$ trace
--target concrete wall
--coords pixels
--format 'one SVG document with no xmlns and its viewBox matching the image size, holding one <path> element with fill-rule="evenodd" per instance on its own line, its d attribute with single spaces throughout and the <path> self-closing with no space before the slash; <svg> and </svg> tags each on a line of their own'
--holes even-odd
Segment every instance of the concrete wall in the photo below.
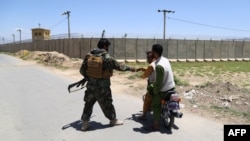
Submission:
<svg viewBox="0 0 250 141">
<path fill-rule="evenodd" d="M 177 58 L 178 56 L 177 60 L 181 61 L 180 60 L 186 61 L 187 57 L 186 54 L 187 56 L 186 52 L 187 54 L 186 41 L 187 40 L 177 40 L 178 42 L 178 46 L 177 46 L 178 48 L 177 53 Z"/>
<path fill-rule="evenodd" d="M 115 52 L 114 56 L 115 58 L 120 60 L 124 60 L 125 53 L 125 49 L 126 39 L 117 39 L 115 40 L 114 41 L 114 47 L 115 45 L 114 52 Z"/>
<path fill-rule="evenodd" d="M 168 39 L 167 54 L 166 56 L 170 59 L 174 61 L 176 61 L 178 57 L 178 40 L 176 40 L 170 39 L 169 41 Z"/>
<path fill-rule="evenodd" d="M 157 44 L 161 44 L 163 47 L 163 55 L 167 57 L 168 57 L 168 40 L 159 39 L 157 40 L 156 41 Z M 150 49 L 148 50 L 151 50 L 152 46 L 148 48 Z"/>
<path fill-rule="evenodd" d="M 204 58 L 204 54 L 205 52 L 204 53 L 205 49 L 205 41 L 203 40 L 196 40 L 196 60 L 204 60 L 205 56 Z"/>
<path fill-rule="evenodd" d="M 146 52 L 148 51 L 147 42 L 147 40 L 145 39 L 136 39 L 136 43 L 137 42 L 135 49 L 136 47 L 136 52 L 137 56 L 136 54 L 137 58 L 136 57 L 137 61 L 144 60 L 145 60 L 146 56 Z"/>
<path fill-rule="evenodd" d="M 250 42 L 244 42 L 243 56 L 244 59 L 249 60 L 250 58 Z"/>
<path fill-rule="evenodd" d="M 226 41 L 221 41 L 221 48 L 220 52 L 221 50 L 220 56 L 221 60 L 226 60 L 228 58 L 228 54 L 229 50 L 228 51 L 229 46 L 227 45 L 230 44 Z"/>
<path fill-rule="evenodd" d="M 187 41 L 186 42 L 186 46 L 187 50 L 186 51 L 187 57 L 187 61 L 192 61 L 196 59 L 196 53 L 195 55 L 196 51 L 195 48 L 196 50 L 196 41 L 194 40 L 189 40 Z"/>
<path fill-rule="evenodd" d="M 187 40 L 165 39 L 167 40 L 159 39 L 146 39 L 114 38 L 110 38 L 111 45 L 109 49 L 109 53 L 113 56 L 120 61 L 145 61 L 146 57 L 146 51 L 151 50 L 152 45 L 157 43 L 163 45 L 163 55 L 167 57 L 172 61 L 212 61 L 243 60 L 250 61 L 250 42 L 246 41 L 242 41 L 204 40 Z M 0 52 L 16 52 L 23 49 L 31 51 L 56 51 L 64 54 L 74 58 L 82 58 L 91 50 L 97 47 L 97 44 L 99 40 L 98 38 L 77 38 L 73 39 L 63 39 L 51 40 L 37 41 L 28 43 L 16 44 L 5 44 L 0 46 Z"/>
<path fill-rule="evenodd" d="M 125 45 L 126 50 L 125 55 L 126 60 L 136 60 L 136 56 L 137 58 L 136 53 L 137 50 L 136 49 L 137 40 L 135 39 L 127 39 L 126 42 L 126 47 Z"/>
</svg>

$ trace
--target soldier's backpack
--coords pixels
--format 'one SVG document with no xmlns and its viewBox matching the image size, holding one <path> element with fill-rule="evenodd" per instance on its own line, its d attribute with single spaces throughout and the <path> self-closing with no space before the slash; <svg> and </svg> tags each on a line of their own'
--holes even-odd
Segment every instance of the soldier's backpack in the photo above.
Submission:
<svg viewBox="0 0 250 141">
<path fill-rule="evenodd" d="M 86 71 L 87 75 L 93 78 L 100 79 L 106 79 L 111 77 L 113 73 L 111 72 L 113 71 L 108 70 L 103 68 L 104 59 L 103 55 L 106 53 L 101 53 L 96 55 L 90 54 L 89 54 L 87 62 L 87 65 L 88 67 Z"/>
</svg>

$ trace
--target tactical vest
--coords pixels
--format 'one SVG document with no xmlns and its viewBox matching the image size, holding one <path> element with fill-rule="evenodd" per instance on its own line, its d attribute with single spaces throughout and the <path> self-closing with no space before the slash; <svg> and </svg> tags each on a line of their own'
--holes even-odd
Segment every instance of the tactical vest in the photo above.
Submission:
<svg viewBox="0 0 250 141">
<path fill-rule="evenodd" d="M 87 69 L 86 71 L 87 75 L 93 78 L 100 79 L 106 79 L 110 78 L 113 74 L 113 70 L 105 69 L 104 69 L 103 65 L 104 67 L 104 59 L 103 55 L 106 53 L 102 53 L 97 55 L 89 54 L 88 56 L 87 65 Z"/>
</svg>

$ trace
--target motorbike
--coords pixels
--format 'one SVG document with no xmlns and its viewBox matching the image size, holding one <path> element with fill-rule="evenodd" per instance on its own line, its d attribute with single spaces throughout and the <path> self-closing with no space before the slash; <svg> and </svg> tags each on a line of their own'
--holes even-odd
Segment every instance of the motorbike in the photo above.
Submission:
<svg viewBox="0 0 250 141">
<path fill-rule="evenodd" d="M 161 118 L 165 127 L 171 130 L 172 129 L 174 124 L 175 118 L 182 118 L 184 113 L 180 112 L 180 103 L 181 99 L 179 97 L 177 92 L 175 91 L 170 91 L 169 93 L 168 91 L 166 98 L 162 100 L 161 101 Z"/>
<path fill-rule="evenodd" d="M 161 100 L 161 118 L 164 125 L 167 129 L 172 130 L 174 124 L 175 118 L 182 118 L 184 113 L 180 112 L 180 105 L 181 99 L 176 91 L 168 91 L 165 98 Z M 145 95 L 142 98 L 144 102 L 145 96 Z"/>
</svg>

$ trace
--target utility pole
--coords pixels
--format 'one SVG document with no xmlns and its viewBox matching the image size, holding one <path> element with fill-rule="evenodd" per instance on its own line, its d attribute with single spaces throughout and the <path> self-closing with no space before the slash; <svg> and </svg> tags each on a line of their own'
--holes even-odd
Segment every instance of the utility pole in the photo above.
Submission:
<svg viewBox="0 0 250 141">
<path fill-rule="evenodd" d="M 13 43 L 15 43 L 15 34 L 12 34 L 13 38 Z"/>
<path fill-rule="evenodd" d="M 64 11 L 66 12 L 62 13 L 62 15 L 67 15 L 68 21 L 68 38 L 70 38 L 70 13 L 72 12 L 68 11 Z"/>
<path fill-rule="evenodd" d="M 3 42 L 4 45 L 4 38 L 2 38 Z"/>
<path fill-rule="evenodd" d="M 124 36 L 125 40 L 127 36 L 127 33 L 125 33 Z"/>
<path fill-rule="evenodd" d="M 104 38 L 105 34 L 105 29 L 104 31 L 103 29 L 101 38 Z"/>
<path fill-rule="evenodd" d="M 127 38 L 126 40 L 127 36 L 127 33 L 125 33 L 124 38 L 125 41 L 124 46 L 125 44 L 124 51 L 125 58 L 124 62 L 126 62 L 127 58 L 127 52 L 126 54 L 127 46 L 126 42 L 127 44 Z"/>
<path fill-rule="evenodd" d="M 167 38 L 166 37 L 165 35 L 166 31 L 166 13 L 175 13 L 175 11 L 167 10 L 163 9 L 165 10 L 158 10 L 158 12 L 163 12 L 164 18 L 164 24 L 163 35 L 163 39 Z"/>
<path fill-rule="evenodd" d="M 20 40 L 20 44 L 21 42 L 21 29 L 16 30 L 19 32 Z"/>
</svg>

